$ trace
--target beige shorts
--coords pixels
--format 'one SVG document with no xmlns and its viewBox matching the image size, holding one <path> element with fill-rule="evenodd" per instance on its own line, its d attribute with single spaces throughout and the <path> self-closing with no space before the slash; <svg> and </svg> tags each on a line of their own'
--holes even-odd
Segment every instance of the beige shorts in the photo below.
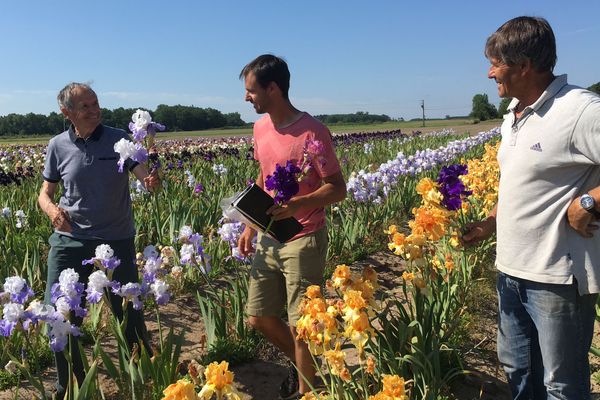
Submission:
<svg viewBox="0 0 600 400">
<path fill-rule="evenodd" d="M 327 229 L 324 227 L 318 231 L 287 243 L 282 244 L 266 236 L 259 233 L 257 243 L 256 250 L 250 274 L 248 299 L 246 309 L 249 316 L 282 316 L 286 305 L 288 320 L 291 326 L 295 326 L 299 318 L 298 308 L 307 287 L 311 285 L 322 285 L 328 244 Z"/>
</svg>

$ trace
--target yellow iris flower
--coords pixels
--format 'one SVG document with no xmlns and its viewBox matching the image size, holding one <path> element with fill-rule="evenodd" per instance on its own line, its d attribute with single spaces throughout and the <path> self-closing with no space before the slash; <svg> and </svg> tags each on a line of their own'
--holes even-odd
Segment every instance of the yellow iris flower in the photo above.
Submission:
<svg viewBox="0 0 600 400">
<path fill-rule="evenodd" d="M 198 395 L 198 399 L 203 400 L 210 400 L 215 393 L 218 400 L 226 399 L 231 400 L 239 400 L 240 396 L 236 389 L 233 386 L 233 372 L 228 370 L 228 364 L 225 360 L 220 363 L 213 362 L 207 366 L 205 373 L 206 382 Z"/>
</svg>

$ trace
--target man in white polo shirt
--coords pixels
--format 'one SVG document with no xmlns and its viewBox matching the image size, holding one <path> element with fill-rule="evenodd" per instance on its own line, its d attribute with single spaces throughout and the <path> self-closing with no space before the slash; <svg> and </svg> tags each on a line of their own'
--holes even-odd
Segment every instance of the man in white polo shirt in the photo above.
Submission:
<svg viewBox="0 0 600 400">
<path fill-rule="evenodd" d="M 498 356 L 504 368 L 514 399 L 573 399 L 582 400 L 590 398 L 590 375 L 588 355 L 593 333 L 597 294 L 600 290 L 600 234 L 596 233 L 600 207 L 600 97 L 586 90 L 568 84 L 566 75 L 554 76 L 553 71 L 557 59 L 554 33 L 545 19 L 520 16 L 507 22 L 488 38 L 484 53 L 491 63 L 487 77 L 496 81 L 500 97 L 513 97 L 501 128 L 502 136 L 498 157 L 501 172 L 498 204 L 486 220 L 472 224 L 462 239 L 467 246 L 497 233 L 498 300 L 499 304 Z"/>
</svg>

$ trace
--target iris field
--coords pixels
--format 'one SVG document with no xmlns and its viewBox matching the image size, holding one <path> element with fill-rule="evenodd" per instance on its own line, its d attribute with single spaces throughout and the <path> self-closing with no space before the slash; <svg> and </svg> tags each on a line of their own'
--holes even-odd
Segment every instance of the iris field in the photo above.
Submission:
<svg viewBox="0 0 600 400">
<path fill-rule="evenodd" d="M 132 181 L 131 192 L 135 217 L 140 286 L 120 287 L 110 280 L 115 261 L 110 248 L 101 248 L 89 256 L 89 267 L 95 269 L 93 281 L 80 282 L 72 272 L 62 277 L 52 305 L 42 305 L 46 276 L 47 240 L 53 229 L 37 205 L 45 145 L 5 145 L 0 148 L 0 239 L 0 274 L 2 311 L 0 364 L 7 367 L 0 374 L 0 386 L 15 387 L 26 378 L 43 399 L 48 395 L 37 373 L 49 363 L 52 351 L 69 351 L 68 333 L 82 335 L 90 351 L 84 361 L 87 374 L 82 386 L 73 381 L 68 390 L 72 399 L 106 398 L 98 377 L 99 368 L 104 369 L 120 398 L 150 399 L 239 398 L 227 362 L 252 358 L 252 350 L 261 338 L 245 324 L 244 308 L 249 260 L 241 258 L 234 247 L 242 228 L 241 223 L 224 219 L 219 201 L 243 189 L 258 174 L 250 137 L 159 140 L 157 154 L 164 187 L 153 195 Z M 328 208 L 329 243 L 327 285 L 307 290 L 298 327 L 299 336 L 308 343 L 316 358 L 323 358 L 323 385 L 305 399 L 448 399 L 447 383 L 463 373 L 460 353 L 453 348 L 474 280 L 491 260 L 493 242 L 470 249 L 463 249 L 458 238 L 465 223 L 483 217 L 496 201 L 498 172 L 494 154 L 500 131 L 494 129 L 472 135 L 447 130 L 409 136 L 398 130 L 333 135 L 348 190 L 347 199 Z M 165 326 L 151 355 L 143 348 L 128 349 L 121 324 L 113 317 L 104 295 L 110 290 L 145 310 L 156 310 L 183 294 L 194 295 L 205 328 L 207 356 L 181 368 L 181 334 Z M 383 247 L 394 253 L 404 265 L 402 296 L 397 296 L 378 290 L 376 269 L 357 271 L 347 265 Z M 82 329 L 71 326 L 65 316 L 71 311 L 87 315 Z M 101 343 L 109 336 L 118 342 L 117 358 L 107 355 Z M 351 350 L 358 354 L 358 363 L 346 362 L 346 353 Z"/>
</svg>

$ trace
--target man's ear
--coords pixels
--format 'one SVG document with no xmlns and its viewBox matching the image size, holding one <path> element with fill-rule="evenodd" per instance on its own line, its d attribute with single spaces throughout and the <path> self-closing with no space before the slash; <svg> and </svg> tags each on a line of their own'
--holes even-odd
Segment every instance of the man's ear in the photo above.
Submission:
<svg viewBox="0 0 600 400">
<path fill-rule="evenodd" d="M 69 113 L 67 109 L 63 107 L 60 108 L 61 113 L 65 116 L 65 118 L 69 119 Z"/>
<path fill-rule="evenodd" d="M 268 94 L 274 94 L 280 92 L 280 90 L 277 84 L 273 81 L 270 81 L 267 87 Z"/>
<path fill-rule="evenodd" d="M 522 76 L 526 75 L 530 73 L 535 69 L 531 60 L 531 59 L 526 58 L 523 62 L 522 61 L 519 65 L 521 69 L 521 74 Z"/>
</svg>

